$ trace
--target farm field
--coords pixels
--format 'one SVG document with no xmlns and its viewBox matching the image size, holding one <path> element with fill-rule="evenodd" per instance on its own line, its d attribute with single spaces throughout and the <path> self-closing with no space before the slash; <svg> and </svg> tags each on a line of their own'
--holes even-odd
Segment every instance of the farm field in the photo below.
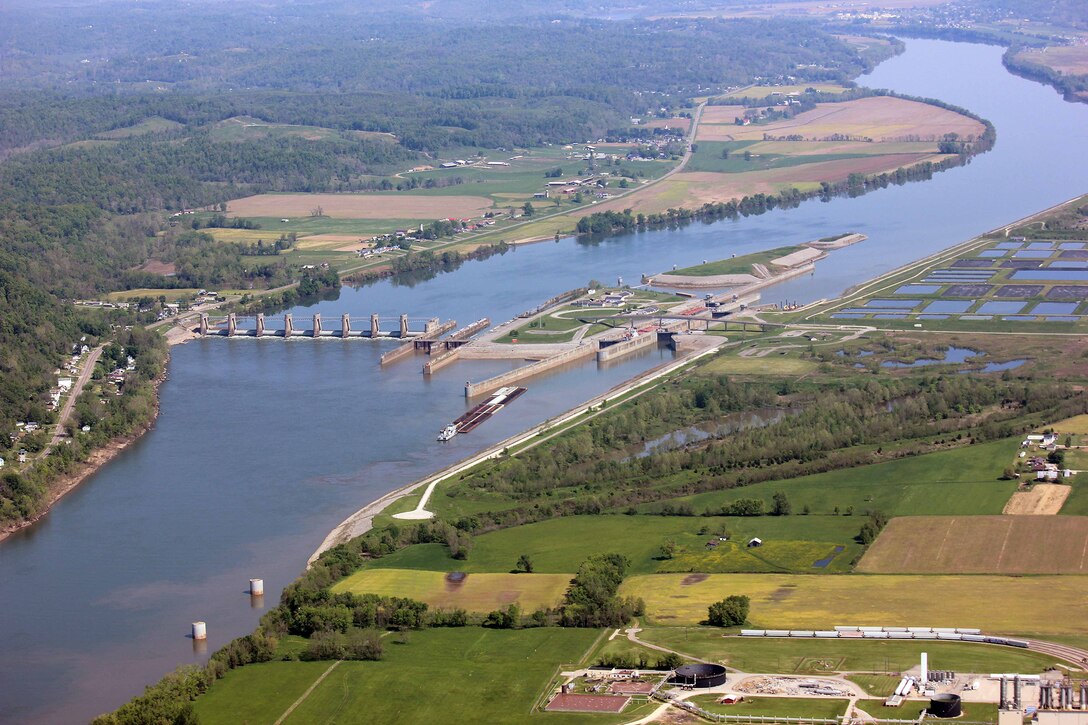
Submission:
<svg viewBox="0 0 1088 725">
<path fill-rule="evenodd" d="M 727 94 L 722 98 L 766 98 L 775 94 L 803 93 L 810 88 L 820 93 L 840 93 L 846 90 L 843 86 L 831 83 L 811 83 L 801 85 L 797 84 L 793 85 L 762 86 L 758 85 L 745 88 Z"/>
<path fill-rule="evenodd" d="M 1000 514 L 1009 497 L 1016 489 L 1016 482 L 998 480 L 1019 447 L 1020 438 L 980 444 L 877 464 L 834 471 L 781 481 L 760 483 L 730 490 L 709 492 L 677 499 L 674 503 L 689 503 L 697 513 L 743 498 L 760 498 L 769 504 L 774 492 L 781 490 L 788 495 L 795 512 L 807 505 L 814 514 L 833 513 L 836 506 L 841 514 L 854 507 L 856 527 L 861 527 L 863 513 L 867 510 L 879 510 L 890 516 Z M 730 358 L 717 358 L 712 365 Z"/>
<path fill-rule="evenodd" d="M 1052 656 L 1003 646 L 957 642 L 872 640 L 868 641 L 838 639 L 826 640 L 763 638 L 744 638 L 737 636 L 723 636 L 720 629 L 708 627 L 651 626 L 639 633 L 639 638 L 646 642 L 665 647 L 700 658 L 722 663 L 745 672 L 776 672 L 786 674 L 814 674 L 836 672 L 898 673 L 917 665 L 921 651 L 929 652 L 932 667 L 965 672 L 1039 672 L 1055 662 Z"/>
<path fill-rule="evenodd" d="M 560 664 L 577 664 L 598 636 L 600 631 L 552 628 L 506 631 L 468 627 L 411 632 L 404 645 L 385 638 L 385 657 L 379 662 L 341 662 L 289 717 L 285 723 L 352 722 L 520 723 L 538 716 L 542 721 L 562 723 L 585 722 L 585 716 L 558 714 L 533 716 L 533 709 Z M 232 671 L 196 702 L 196 714 L 202 723 L 274 722 L 333 663 L 329 662 L 268 662 Z M 620 716 L 598 716 L 593 722 L 623 722 Z"/>
<path fill-rule="evenodd" d="M 486 197 L 469 195 L 445 196 L 399 193 L 335 194 L 285 194 L 264 194 L 233 200 L 229 203 L 228 210 L 232 216 L 251 217 L 308 217 L 315 208 L 321 207 L 324 215 L 332 218 L 355 219 L 421 219 L 432 220 L 444 217 L 477 217 L 494 206 Z"/>
<path fill-rule="evenodd" d="M 1074 45 L 1072 46 L 1054 46 L 1046 47 L 1040 50 L 1030 49 L 1020 52 L 1017 57 L 1021 60 L 1049 67 L 1066 75 L 1088 75 L 1088 46 L 1082 45 Z"/>
<path fill-rule="evenodd" d="M 525 611 L 530 612 L 542 607 L 554 607 L 561 601 L 573 574 L 541 574 L 473 573 L 458 581 L 447 580 L 446 574 L 441 572 L 400 569 L 363 569 L 336 583 L 332 588 L 333 592 L 369 593 L 410 598 L 422 601 L 435 608 L 462 608 L 469 611 L 486 613 L 516 603 Z"/>
<path fill-rule="evenodd" d="M 575 572 L 584 560 L 595 553 L 623 553 L 631 562 L 631 573 L 650 573 L 660 571 L 774 571 L 836 572 L 849 570 L 849 563 L 862 551 L 853 539 L 861 522 L 844 517 L 822 516 L 746 517 L 632 516 L 628 515 L 570 516 L 496 531 L 476 537 L 468 560 L 452 560 L 443 544 L 416 545 L 368 563 L 370 569 L 420 569 L 434 571 L 511 572 L 521 554 L 530 554 L 536 573 L 515 578 L 515 584 L 542 574 Z M 725 529 L 734 540 L 709 551 L 704 544 Z M 658 558 L 666 539 L 674 542 L 677 548 L 672 560 Z M 758 549 L 747 549 L 742 545 L 755 535 L 763 538 L 766 544 Z M 823 568 L 814 568 L 812 564 L 834 553 L 836 545 L 844 548 Z"/>
<path fill-rule="evenodd" d="M 887 96 L 873 96 L 840 103 L 819 103 L 815 109 L 798 114 L 794 118 L 723 129 L 714 129 L 715 123 L 733 123 L 727 111 L 700 124 L 697 140 L 764 140 L 764 135 L 802 135 L 807 141 L 821 141 L 832 135 L 866 138 L 878 143 L 918 140 L 935 142 L 948 133 L 955 133 L 963 137 L 982 135 L 984 128 L 980 122 L 958 113 L 921 102 Z M 728 129 L 730 139 L 715 139 L 714 136 L 721 135 Z"/>
<path fill-rule="evenodd" d="M 777 628 L 823 629 L 843 624 L 911 626 L 978 627 L 992 633 L 1014 633 L 1029 628 L 1041 635 L 1056 633 L 1078 634 L 1088 630 L 1083 618 L 1068 616 L 1071 611 L 1080 611 L 1088 591 L 1088 578 L 1067 576 L 1011 577 L 996 576 L 912 575 L 873 575 L 839 576 L 716 574 L 688 576 L 680 574 L 650 574 L 627 578 L 621 587 L 620 594 L 644 598 L 649 620 L 656 623 L 694 624 L 707 618 L 707 607 L 727 593 L 749 595 L 752 600 L 750 620 L 754 627 Z M 1024 608 L 1029 602 L 1032 614 L 1029 622 L 1024 619 Z"/>
<path fill-rule="evenodd" d="M 1088 574 L 1088 517 L 1032 516 L 928 516 L 924 517 L 902 517 L 891 520 L 862 558 L 857 568 L 859 572 L 873 573 L 1002 574 Z"/>
<path fill-rule="evenodd" d="M 705 106 L 696 135 L 697 148 L 686 168 L 665 181 L 620 200 L 601 202 L 593 211 L 633 209 L 643 213 L 662 212 L 671 207 L 695 207 L 761 193 L 773 194 L 792 187 L 805 192 L 820 188 L 821 182 L 839 183 L 853 174 L 876 174 L 943 158 L 936 144 L 946 133 L 958 133 L 961 137 L 980 136 L 985 126 L 961 114 L 920 102 L 890 97 L 868 97 L 840 103 L 823 103 L 790 119 L 739 126 L 734 121 L 748 109 L 741 105 Z M 722 150 L 730 149 L 729 159 L 722 159 Z M 576 211 L 579 216 L 590 210 Z M 751 89 L 737 93 L 746 95 Z"/>
</svg>

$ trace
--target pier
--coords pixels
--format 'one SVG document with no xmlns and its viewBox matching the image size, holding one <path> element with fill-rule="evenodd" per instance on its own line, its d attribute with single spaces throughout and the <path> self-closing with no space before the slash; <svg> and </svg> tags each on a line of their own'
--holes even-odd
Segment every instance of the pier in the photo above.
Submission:
<svg viewBox="0 0 1088 725">
<path fill-rule="evenodd" d="M 413 319 L 402 313 L 398 318 L 382 318 L 376 313 L 371 315 L 367 325 L 360 329 L 353 329 L 349 313 L 342 314 L 337 323 L 326 324 L 320 313 L 313 314 L 310 328 L 297 326 L 292 313 L 284 313 L 281 317 L 267 318 L 262 312 L 251 315 L 239 315 L 235 313 L 214 317 L 204 313 L 200 316 L 199 326 L 193 331 L 204 337 L 302 338 L 307 339 L 327 338 L 350 339 L 404 339 L 424 337 L 437 337 L 457 325 L 455 321 L 440 323 L 439 318 Z M 389 329 L 383 329 L 383 323 L 392 323 Z"/>
</svg>

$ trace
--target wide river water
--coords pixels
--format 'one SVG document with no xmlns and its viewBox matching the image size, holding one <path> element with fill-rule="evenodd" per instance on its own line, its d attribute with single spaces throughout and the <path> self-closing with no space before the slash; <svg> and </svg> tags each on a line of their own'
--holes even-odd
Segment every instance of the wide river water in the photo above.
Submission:
<svg viewBox="0 0 1088 725">
<path fill-rule="evenodd" d="M 416 360 L 380 370 L 377 357 L 395 343 L 220 340 L 196 341 L 173 349 L 168 379 L 161 388 L 161 415 L 154 429 L 64 499 L 42 522 L 0 544 L 0 722 L 80 723 L 116 706 L 179 664 L 204 661 L 186 636 L 192 620 L 208 621 L 209 651 L 252 629 L 261 613 L 245 593 L 248 577 L 264 577 L 269 605 L 303 568 L 307 558 L 336 524 L 364 503 L 593 396 L 664 359 L 659 351 L 602 370 L 590 362 L 531 381 L 527 395 L 473 432 L 444 445 L 434 442 L 438 429 L 465 409 L 462 385 L 509 367 L 510 363 L 460 362 L 426 381 Z M 384 281 L 295 312 L 298 320 L 318 311 L 336 320 L 342 311 L 364 320 L 371 312 L 457 319 L 462 325 L 486 315 L 497 323 L 590 279 L 638 281 L 639 275 L 853 230 L 868 234 L 869 241 L 835 252 L 810 276 L 765 291 L 764 300 L 810 300 L 834 295 L 858 282 L 1088 190 L 1088 106 L 1065 103 L 1052 89 L 1011 75 L 1001 66 L 999 47 L 909 40 L 906 53 L 883 64 L 860 83 L 951 102 L 993 121 L 999 138 L 993 151 L 926 181 L 746 219 L 628 235 L 590 244 L 570 239 L 522 248 L 413 285 Z"/>
</svg>

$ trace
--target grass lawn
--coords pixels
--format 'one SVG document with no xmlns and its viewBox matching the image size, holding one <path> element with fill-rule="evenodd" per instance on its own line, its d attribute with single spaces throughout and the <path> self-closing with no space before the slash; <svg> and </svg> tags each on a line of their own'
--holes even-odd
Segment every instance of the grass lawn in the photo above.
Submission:
<svg viewBox="0 0 1088 725">
<path fill-rule="evenodd" d="M 884 709 L 883 700 L 862 700 L 857 703 L 858 707 L 874 717 L 884 717 L 900 719 L 912 719 L 917 718 L 926 706 L 926 702 L 920 701 L 907 701 L 898 709 Z M 956 720 L 970 722 L 997 723 L 998 712 L 996 703 L 961 702 L 962 716 Z M 927 722 L 942 722 L 935 719 L 927 719 Z"/>
<path fill-rule="evenodd" d="M 661 624 L 695 624 L 707 618 L 707 607 L 727 594 L 744 594 L 752 598 L 750 620 L 756 628 L 825 629 L 844 624 L 910 626 L 977 627 L 993 633 L 1015 633 L 1030 628 L 1042 633 L 1088 634 L 1088 622 L 1069 613 L 1081 611 L 1088 588 L 1088 579 L 1081 576 L 902 575 L 854 575 L 844 576 L 712 574 L 693 577 L 680 574 L 655 574 L 630 577 L 621 585 L 620 594 L 644 598 L 648 619 Z"/>
<path fill-rule="evenodd" d="M 1067 515 L 1088 516 L 1088 474 L 1081 473 L 1076 475 L 1071 479 L 1065 479 L 1066 484 L 1072 482 L 1072 489 L 1069 496 L 1063 505 L 1059 513 L 1063 515 Z"/>
<path fill-rule="evenodd" d="M 210 725 L 217 723 L 273 723 L 330 666 L 331 662 L 270 662 L 250 665 L 231 671 L 195 703 L 194 707 L 200 722 Z"/>
<path fill-rule="evenodd" d="M 786 246 L 751 254 L 734 257 L 671 271 L 667 273 L 671 275 L 692 276 L 710 276 L 730 274 L 746 274 L 751 273 L 751 266 L 756 263 L 767 264 L 773 259 L 785 256 L 803 248 L 799 246 Z"/>
<path fill-rule="evenodd" d="M 554 607 L 560 602 L 574 574 L 520 574 L 475 573 L 468 576 L 460 583 L 447 582 L 442 572 L 401 569 L 363 569 L 336 583 L 332 588 L 333 592 L 345 591 L 405 597 L 423 601 L 436 608 L 462 608 L 469 611 L 486 613 L 516 603 L 527 613 L 542 607 Z"/>
<path fill-rule="evenodd" d="M 844 699 L 826 698 L 752 697 L 745 696 L 744 700 L 736 704 L 719 704 L 720 695 L 697 695 L 687 700 L 708 711 L 721 714 L 779 717 L 837 718 L 845 713 L 849 700 Z"/>
<path fill-rule="evenodd" d="M 873 674 L 855 674 L 847 676 L 847 679 L 856 683 L 862 687 L 869 695 L 879 697 L 888 697 L 894 692 L 901 679 L 900 677 L 895 675 Z"/>
<path fill-rule="evenodd" d="M 1053 657 L 1003 646 L 956 642 L 872 640 L 828 640 L 725 637 L 714 627 L 648 627 L 637 636 L 644 641 L 712 661 L 718 661 L 745 672 L 768 672 L 810 674 L 851 671 L 899 673 L 917 665 L 922 651 L 929 653 L 930 667 L 961 672 L 988 673 L 992 671 L 1033 673 L 1042 671 L 1054 662 Z M 859 675 L 851 678 L 865 686 Z M 874 676 L 873 683 L 883 682 Z"/>
<path fill-rule="evenodd" d="M 529 554 L 537 573 L 573 573 L 586 558 L 595 553 L 622 553 L 631 560 L 631 573 L 650 573 L 660 571 L 761 571 L 844 572 L 862 547 L 852 540 L 861 524 L 857 518 L 825 516 L 759 517 L 701 517 L 603 515 L 564 517 L 493 532 L 476 537 L 468 560 L 453 560 L 441 544 L 416 545 L 369 563 L 368 568 L 424 569 L 433 571 L 510 572 L 521 554 Z M 741 546 L 720 543 L 716 550 L 707 550 L 705 543 L 723 529 Z M 669 539 L 677 545 L 673 560 L 659 560 L 660 548 Z M 831 554 L 836 546 L 844 547 L 825 568 L 813 569 L 814 562 Z M 766 544 L 758 549 L 747 549 L 743 544 L 758 535 Z M 708 534 L 697 533 L 705 528 Z"/>
<path fill-rule="evenodd" d="M 998 480 L 1018 449 L 1020 439 L 1007 439 L 872 465 L 840 470 L 782 481 L 761 483 L 725 491 L 715 491 L 677 499 L 674 503 L 690 503 L 697 513 L 716 508 L 740 498 L 761 498 L 769 504 L 775 491 L 784 491 L 789 497 L 795 513 L 807 505 L 813 513 L 832 513 L 837 506 L 842 513 L 852 505 L 857 515 L 875 509 L 892 516 L 907 515 L 948 515 L 999 514 L 1016 488 L 1015 482 Z"/>
<path fill-rule="evenodd" d="M 520 723 L 535 716 L 549 723 L 586 722 L 586 715 L 533 714 L 535 703 L 544 693 L 559 665 L 577 663 L 599 635 L 599 630 L 579 630 L 554 628 L 508 631 L 473 628 L 437 629 L 410 633 L 408 644 L 386 643 L 384 660 L 377 662 L 341 662 L 285 722 L 289 723 L 356 723 L 423 722 L 446 723 Z M 195 704 L 199 722 L 214 725 L 219 723 L 274 722 L 332 663 L 272 662 L 233 670 Z M 592 722 L 608 723 L 629 720 L 631 710 L 625 716 L 593 716 Z"/>
</svg>

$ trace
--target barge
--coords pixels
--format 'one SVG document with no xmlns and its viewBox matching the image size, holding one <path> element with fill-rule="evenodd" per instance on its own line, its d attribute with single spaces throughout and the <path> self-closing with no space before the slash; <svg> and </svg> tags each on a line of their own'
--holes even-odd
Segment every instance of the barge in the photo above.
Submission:
<svg viewBox="0 0 1088 725">
<path fill-rule="evenodd" d="M 508 386 L 500 388 L 493 393 L 487 400 L 475 406 L 454 421 L 442 431 L 437 440 L 448 441 L 458 434 L 470 432 L 511 402 L 525 393 L 527 389 L 523 387 Z"/>
</svg>

